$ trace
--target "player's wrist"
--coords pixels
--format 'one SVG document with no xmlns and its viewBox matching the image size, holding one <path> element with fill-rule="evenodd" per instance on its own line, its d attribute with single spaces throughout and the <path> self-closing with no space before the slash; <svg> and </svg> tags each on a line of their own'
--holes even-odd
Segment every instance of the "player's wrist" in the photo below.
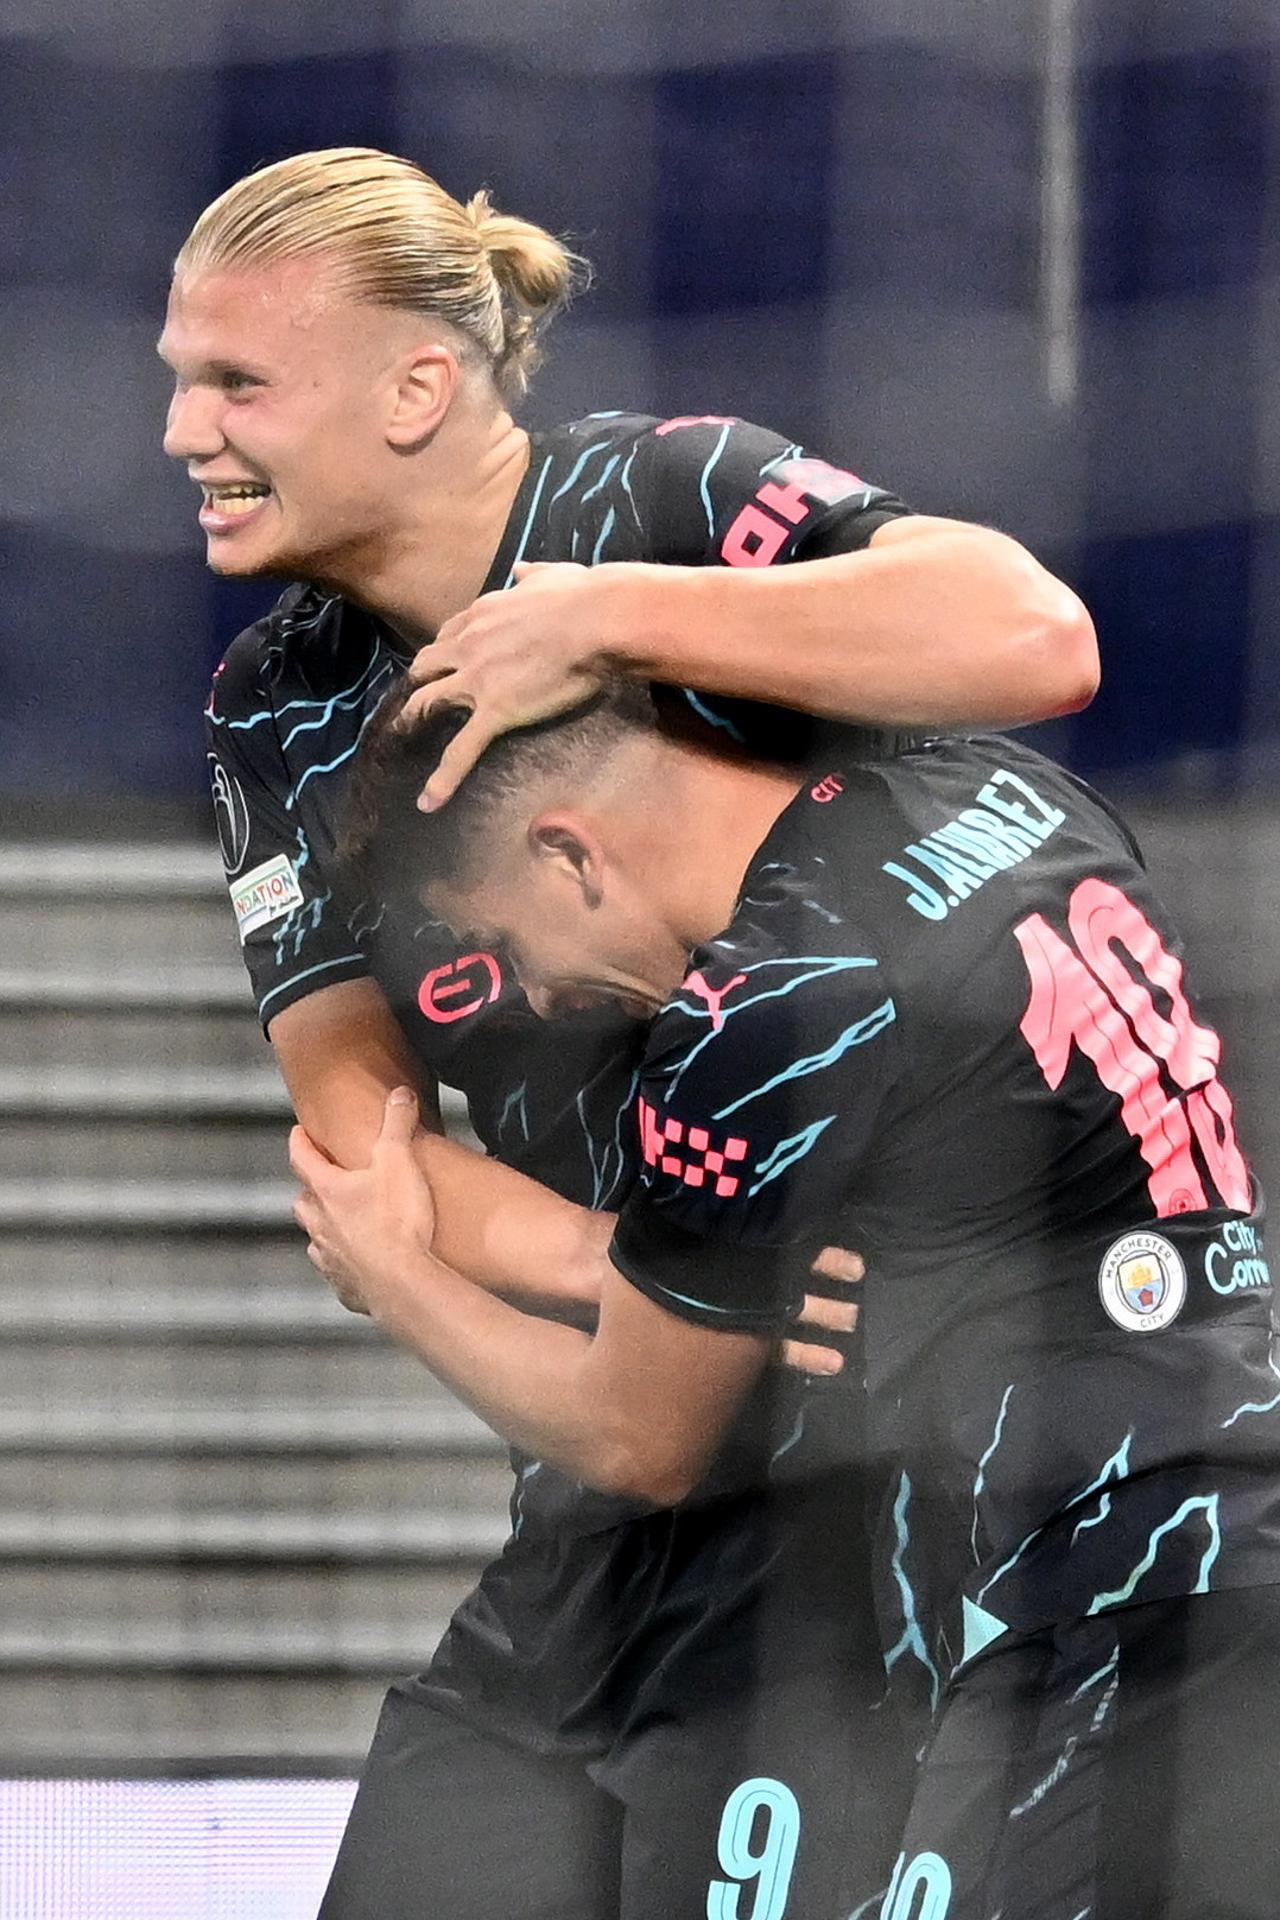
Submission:
<svg viewBox="0 0 1280 1920">
<path fill-rule="evenodd" d="M 701 570 L 641 562 L 619 562 L 592 568 L 591 579 L 599 595 L 596 623 L 598 649 L 589 666 L 603 678 L 614 677 L 642 680 L 664 678 L 666 661 L 680 648 L 684 634 L 689 580 Z"/>
</svg>

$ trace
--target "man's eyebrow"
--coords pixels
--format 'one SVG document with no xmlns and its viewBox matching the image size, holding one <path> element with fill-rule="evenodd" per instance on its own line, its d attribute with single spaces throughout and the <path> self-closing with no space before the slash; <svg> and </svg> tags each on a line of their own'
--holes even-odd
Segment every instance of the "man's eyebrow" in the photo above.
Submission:
<svg viewBox="0 0 1280 1920">
<path fill-rule="evenodd" d="M 200 375 L 217 377 L 229 374 L 238 374 L 264 381 L 268 376 L 263 369 L 245 361 L 216 358 L 196 363 Z M 155 342 L 155 351 L 164 363 L 173 369 L 175 364 L 164 348 L 163 335 Z"/>
</svg>

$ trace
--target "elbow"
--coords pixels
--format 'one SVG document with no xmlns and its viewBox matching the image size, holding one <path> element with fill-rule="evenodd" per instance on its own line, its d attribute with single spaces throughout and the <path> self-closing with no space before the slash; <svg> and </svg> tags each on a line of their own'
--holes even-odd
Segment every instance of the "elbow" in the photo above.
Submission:
<svg viewBox="0 0 1280 1920">
<path fill-rule="evenodd" d="M 1054 703 L 1046 717 L 1060 717 L 1080 711 L 1089 705 L 1099 689 L 1101 676 L 1099 650 L 1093 621 L 1082 601 L 1067 587 L 1055 581 L 1059 589 L 1060 602 L 1048 620 L 1041 644 L 1046 657 L 1047 693 Z"/>
<path fill-rule="evenodd" d="M 678 1505 L 692 1493 L 702 1479 L 708 1462 L 691 1454 L 681 1454 L 654 1444 L 652 1438 L 638 1435 L 631 1439 L 618 1438 L 603 1450 L 581 1471 L 581 1477 L 596 1489 L 613 1496 L 662 1508 Z"/>
<path fill-rule="evenodd" d="M 1066 716 L 1088 707 L 1100 685 L 1100 662 L 1095 628 L 1088 610 L 1073 590 L 1032 561 L 1034 576 L 1026 583 L 1030 590 L 1018 596 L 1019 604 L 1013 621 L 1019 665 L 1013 677 L 1021 689 L 1014 702 L 1018 710 L 1004 724 L 1036 722 Z"/>
</svg>

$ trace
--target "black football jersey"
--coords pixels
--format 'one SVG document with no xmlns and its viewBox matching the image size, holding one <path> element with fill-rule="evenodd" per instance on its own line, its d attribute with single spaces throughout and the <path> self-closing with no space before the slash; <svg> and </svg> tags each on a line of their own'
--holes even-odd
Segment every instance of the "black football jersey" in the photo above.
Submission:
<svg viewBox="0 0 1280 1920">
<path fill-rule="evenodd" d="M 913 1675 L 935 1701 L 950 1675 L 1007 1633 L 1146 1600 L 1280 1578 L 1280 1387 L 1260 1199 L 1236 1138 L 1231 1098 L 1219 1074 L 1220 1044 L 1186 985 L 1182 953 L 1126 828 L 1085 785 L 1015 741 L 935 741 L 874 767 L 841 767 L 803 786 L 749 866 L 733 925 L 703 948 L 649 1034 L 638 1101 L 643 1176 L 621 1211 L 612 1257 L 631 1282 L 681 1316 L 728 1329 L 783 1331 L 803 1285 L 792 1246 L 834 1240 L 866 1255 L 861 1329 L 867 1435 L 877 1493 L 876 1548 L 882 1638 L 889 1668 Z"/>
<path fill-rule="evenodd" d="M 474 1128 L 490 1151 L 585 1204 L 604 1207 L 623 1189 L 632 1135 L 621 1118 L 632 1087 L 635 1045 L 616 1020 L 585 1019 L 550 1039 L 526 1003 L 502 954 L 464 951 L 446 928 L 425 919 L 416 929 L 387 925 L 379 903 L 344 900 L 333 861 L 347 767 L 368 718 L 405 663 L 405 648 L 383 623 L 339 597 L 297 587 L 234 643 L 216 676 L 207 715 L 209 758 L 225 862 L 246 962 L 264 1022 L 317 988 L 371 974 L 384 989 L 418 1056 L 439 1080 L 464 1092 Z M 638 561 L 759 566 L 860 548 L 882 522 L 907 511 L 894 497 L 756 427 L 721 418 L 660 420 L 610 412 L 532 437 L 530 464 L 484 590 L 510 587 L 519 560 Z M 689 693 L 683 697 L 710 723 L 782 755 L 806 750 L 807 733 L 798 715 Z M 883 751 L 883 738 L 867 734 L 861 750 Z"/>
<path fill-rule="evenodd" d="M 634 1100 L 644 1029 L 609 1016 L 585 1016 L 549 1027 L 532 1014 L 503 953 L 470 950 L 435 920 L 393 926 L 378 902 L 345 900 L 334 862 L 348 767 L 366 722 L 408 657 L 402 643 L 381 621 L 341 598 L 304 587 L 288 590 L 270 615 L 237 638 L 216 675 L 206 717 L 214 800 L 231 896 L 262 1022 L 321 987 L 370 976 L 383 988 L 415 1054 L 435 1078 L 464 1092 L 474 1128 L 489 1152 L 583 1205 L 615 1206 L 636 1175 Z M 531 437 L 530 463 L 484 586 L 487 592 L 512 586 L 517 561 L 634 561 L 739 566 L 775 565 L 862 548 L 879 525 L 908 511 L 897 498 L 760 427 L 720 417 L 659 420 L 630 413 L 603 413 Z M 514 1493 L 513 1524 L 525 1536 L 603 1529 L 631 1509 L 525 1460 Z M 690 693 L 680 695 L 705 721 L 784 757 L 813 751 L 808 722 L 776 709 Z M 890 751 L 894 737 L 846 730 L 852 752 Z"/>
</svg>

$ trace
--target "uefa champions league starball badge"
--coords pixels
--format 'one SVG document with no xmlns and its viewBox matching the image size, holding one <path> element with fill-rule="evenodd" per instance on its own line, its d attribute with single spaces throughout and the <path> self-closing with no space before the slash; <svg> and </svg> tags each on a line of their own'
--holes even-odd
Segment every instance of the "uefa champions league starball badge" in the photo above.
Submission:
<svg viewBox="0 0 1280 1920">
<path fill-rule="evenodd" d="M 1187 1289 L 1185 1264 L 1176 1248 L 1161 1235 L 1146 1231 L 1133 1231 L 1114 1242 L 1101 1263 L 1098 1284 L 1101 1303 L 1113 1322 L 1124 1330 L 1145 1333 L 1160 1331 L 1174 1320 L 1185 1302 Z"/>
</svg>

